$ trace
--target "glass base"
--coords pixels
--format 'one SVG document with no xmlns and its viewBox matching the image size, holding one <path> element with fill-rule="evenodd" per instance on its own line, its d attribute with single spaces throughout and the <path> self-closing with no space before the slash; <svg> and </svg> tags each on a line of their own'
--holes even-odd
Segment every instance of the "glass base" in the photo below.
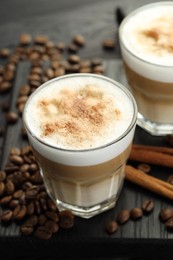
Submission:
<svg viewBox="0 0 173 260">
<path fill-rule="evenodd" d="M 143 117 L 139 112 L 138 114 L 137 125 L 139 126 L 152 135 L 156 136 L 160 136 L 164 135 L 173 134 L 173 124 L 164 124 L 152 122 Z"/>
<path fill-rule="evenodd" d="M 87 219 L 92 217 L 103 212 L 108 210 L 114 207 L 116 203 L 117 199 L 117 196 L 114 196 L 99 204 L 91 206 L 92 207 L 86 207 L 71 205 L 58 200 L 57 199 L 56 203 L 58 207 L 59 211 L 65 210 L 69 210 L 73 212 L 73 214 L 80 217 L 85 218 Z"/>
</svg>

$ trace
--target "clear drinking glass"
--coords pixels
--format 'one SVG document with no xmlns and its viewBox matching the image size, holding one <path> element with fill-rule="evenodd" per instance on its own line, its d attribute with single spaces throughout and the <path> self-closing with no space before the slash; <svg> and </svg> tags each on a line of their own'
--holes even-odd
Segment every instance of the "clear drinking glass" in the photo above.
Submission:
<svg viewBox="0 0 173 260">
<path fill-rule="evenodd" d="M 159 2 L 157 3 L 152 3 L 139 8 L 128 15 L 123 21 L 120 27 L 119 32 L 120 43 L 126 76 L 131 90 L 136 100 L 139 112 L 138 117 L 137 124 L 148 132 L 153 135 L 164 135 L 173 133 L 173 43 L 173 33 L 172 29 L 173 21 L 173 2 Z"/>
<path fill-rule="evenodd" d="M 45 186 L 49 195 L 56 203 L 59 210 L 67 209 L 72 211 L 76 215 L 86 218 L 89 218 L 113 207 L 115 204 L 123 184 L 124 176 L 124 167 L 130 152 L 136 124 L 137 114 L 137 109 L 135 101 L 130 92 L 123 86 L 119 83 L 103 76 L 91 74 L 72 74 L 53 79 L 45 83 L 36 90 L 29 98 L 26 104 L 23 115 L 23 119 L 31 146 L 38 162 Z M 39 134 L 38 128 L 38 122 L 42 115 L 37 112 L 38 106 L 44 106 L 43 112 L 44 117 L 49 107 L 52 113 L 48 116 L 47 121 L 51 118 L 52 114 L 56 114 L 55 120 L 69 113 L 73 115 L 70 121 L 66 125 L 71 126 L 68 130 L 73 131 L 71 124 L 75 117 L 73 111 L 73 107 L 68 111 L 71 95 L 75 99 L 74 107 L 78 106 L 82 99 L 89 98 L 87 102 L 91 102 L 92 106 L 87 109 L 83 109 L 83 102 L 81 106 L 78 121 L 85 125 L 80 139 L 75 135 L 69 140 L 87 141 L 81 138 L 85 133 L 87 126 L 86 122 L 94 120 L 95 124 L 93 129 L 97 128 L 96 133 L 91 132 L 93 140 L 99 139 L 94 145 L 90 144 L 82 148 L 77 147 L 71 142 L 67 142 L 68 147 L 64 147 L 56 142 L 48 140 L 44 136 Z M 122 125 L 116 122 L 117 128 L 112 130 L 112 137 L 104 135 L 105 141 L 102 143 L 103 135 L 100 124 L 105 120 L 112 119 L 114 115 L 106 114 L 103 119 L 102 109 L 109 107 L 110 102 L 106 103 L 110 98 L 118 104 L 122 102 L 123 106 L 122 111 L 122 115 L 115 111 L 115 115 L 123 118 Z M 51 121 L 50 126 L 46 125 L 46 130 L 51 130 L 52 124 L 57 126 L 59 123 Z M 67 99 L 58 98 L 59 94 L 67 95 Z M 108 99 L 103 97 L 109 88 Z M 55 110 L 54 104 L 58 105 L 58 114 Z M 115 91 L 116 100 L 112 96 Z M 90 141 L 90 137 L 86 135 L 86 139 Z M 92 107 L 92 113 L 87 113 Z M 77 92 L 73 92 L 77 85 Z M 96 112 L 96 108 L 99 108 L 96 114 L 91 114 Z M 82 133 L 75 129 L 79 135 Z M 105 130 L 109 125 L 105 124 Z M 69 139 L 67 135 L 65 142 Z"/>
</svg>

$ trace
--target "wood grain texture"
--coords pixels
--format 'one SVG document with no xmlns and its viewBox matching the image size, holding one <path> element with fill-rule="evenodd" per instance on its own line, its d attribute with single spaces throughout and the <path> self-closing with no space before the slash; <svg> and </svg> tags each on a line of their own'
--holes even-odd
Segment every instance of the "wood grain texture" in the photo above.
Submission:
<svg viewBox="0 0 173 260">
<path fill-rule="evenodd" d="M 164 259 L 168 259 L 172 254 L 172 245 L 173 234 L 166 231 L 163 225 L 158 220 L 158 215 L 161 208 L 169 206 L 172 207 L 172 202 L 136 186 L 130 183 L 126 182 L 123 188 L 118 201 L 116 207 L 111 210 L 93 218 L 88 220 L 77 218 L 73 229 L 66 232 L 60 231 L 48 241 L 40 241 L 33 237 L 22 237 L 19 232 L 19 226 L 14 224 L 6 225 L 0 224 L 0 245 L 1 255 L 7 257 L 19 256 L 23 259 L 65 259 L 83 259 L 84 256 L 90 259 L 105 258 L 109 260 L 115 257 L 142 257 L 150 255 L 150 259 L 154 259 L 155 256 Z M 0 15 L 0 48 L 4 47 L 8 47 L 12 48 L 18 44 L 19 35 L 24 32 L 30 33 L 34 36 L 40 34 L 48 35 L 53 41 L 63 41 L 68 44 L 74 34 L 79 33 L 86 37 L 87 43 L 86 47 L 81 50 L 80 55 L 84 58 L 100 57 L 104 60 L 105 74 L 127 86 L 122 63 L 120 52 L 118 48 L 114 51 L 108 52 L 104 51 L 101 45 L 102 40 L 106 38 L 116 38 L 117 28 L 114 13 L 116 7 L 121 6 L 126 14 L 137 7 L 151 2 L 142 0 L 138 1 L 133 0 L 129 1 L 125 0 L 117 1 L 90 0 L 86 1 L 76 0 L 71 1 L 69 0 L 58 1 L 50 0 L 33 0 L 29 1 L 19 0 L 1 0 Z M 118 232 L 110 236 L 106 233 L 104 228 L 107 220 L 115 219 L 119 210 L 125 208 L 130 210 L 132 207 L 141 206 L 142 201 L 147 198 L 152 198 L 155 202 L 155 208 L 152 214 L 148 217 L 144 217 L 140 220 L 135 222 L 131 221 L 121 227 Z M 16 146 L 21 147 L 26 143 L 21 139 L 20 130 L 22 123 L 20 118 L 19 123 L 8 127 L 5 120 L 4 115 L 0 110 L 0 117 L 1 123 L 6 129 L 4 138 L 0 137 L 1 159 L 1 169 L 5 165 L 11 147 Z M 22 61 L 18 66 L 12 93 L 9 95 L 0 96 L 0 105 L 6 100 L 10 103 L 11 110 L 16 110 L 15 106 L 19 87 L 27 81 L 27 74 L 29 70 L 29 63 Z M 153 145 L 163 145 L 163 139 L 160 137 L 152 137 L 137 126 L 134 142 Z M 164 179 L 171 173 L 171 170 L 163 167 L 152 166 L 152 174 Z"/>
</svg>

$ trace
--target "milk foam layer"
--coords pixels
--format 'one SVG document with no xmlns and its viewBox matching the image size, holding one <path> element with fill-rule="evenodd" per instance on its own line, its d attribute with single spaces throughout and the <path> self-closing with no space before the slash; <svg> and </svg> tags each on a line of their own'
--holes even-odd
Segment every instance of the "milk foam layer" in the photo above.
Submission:
<svg viewBox="0 0 173 260">
<path fill-rule="evenodd" d="M 159 2 L 161 3 L 150 4 L 141 8 L 140 8 L 133 12 L 128 16 L 124 20 L 120 28 L 120 38 L 122 45 L 122 52 L 124 59 L 130 67 L 140 74 L 154 80 L 165 82 L 173 82 L 173 76 L 172 72 L 173 62 L 173 2 Z M 139 59 L 135 60 L 137 56 Z"/>
<path fill-rule="evenodd" d="M 124 91 L 120 85 L 115 86 L 116 83 L 105 77 L 96 76 L 85 74 L 78 74 L 59 78 L 50 81 L 35 91 L 33 95 L 29 99 L 25 107 L 24 115 L 24 119 L 29 136 L 29 139 L 34 148 L 44 156 L 54 161 L 70 165 L 92 165 L 106 161 L 111 159 L 125 150 L 132 140 L 134 133 L 137 111 L 135 102 L 127 90 Z M 109 145 L 104 148 L 105 152 L 95 149 L 112 142 L 117 140 L 116 149 Z M 90 110 L 89 115 L 85 108 L 83 101 L 86 97 L 87 106 Z M 74 115 L 72 109 L 74 105 L 78 108 Z M 125 132 L 126 138 L 121 139 Z M 89 126 L 88 131 L 86 128 L 89 121 Z M 51 101 L 51 106 L 46 102 Z M 64 95 L 69 96 L 66 100 Z M 76 150 L 75 154 L 72 150 Z M 88 151 L 85 149 L 92 149 Z M 81 152 L 82 149 L 85 153 Z"/>
</svg>

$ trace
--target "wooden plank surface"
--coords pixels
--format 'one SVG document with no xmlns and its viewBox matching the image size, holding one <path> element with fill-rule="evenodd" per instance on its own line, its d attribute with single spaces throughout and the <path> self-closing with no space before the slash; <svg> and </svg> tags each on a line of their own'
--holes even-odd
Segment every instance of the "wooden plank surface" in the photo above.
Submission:
<svg viewBox="0 0 173 260">
<path fill-rule="evenodd" d="M 83 259 L 84 257 L 113 259 L 120 256 L 125 257 L 142 257 L 150 253 L 151 259 L 155 257 L 163 257 L 160 259 L 168 259 L 172 253 L 172 244 L 173 234 L 165 230 L 164 225 L 157 219 L 161 208 L 168 206 L 172 207 L 172 202 L 162 198 L 132 184 L 126 181 L 117 204 L 115 208 L 91 219 L 87 220 L 76 218 L 75 225 L 73 229 L 66 232 L 60 231 L 48 241 L 40 241 L 33 237 L 24 237 L 19 234 L 19 226 L 14 223 L 6 225 L 0 224 L 0 249 L 3 255 L 10 257 L 14 255 L 28 259 L 32 256 L 35 259 L 52 259 L 56 258 Z M 69 45 L 73 36 L 77 33 L 84 35 L 87 41 L 87 45 L 80 50 L 80 57 L 90 59 L 96 57 L 102 58 L 105 70 L 104 74 L 118 81 L 127 86 L 120 53 L 118 46 L 114 51 L 104 51 L 101 44 L 105 38 L 117 39 L 117 26 L 115 23 L 115 8 L 121 6 L 126 13 L 143 4 L 149 3 L 151 1 L 127 1 L 123 0 L 119 1 L 82 1 L 78 0 L 70 1 L 55 1 L 51 0 L 47 1 L 41 1 L 5 0 L 1 1 L 0 14 L 0 49 L 4 47 L 9 47 L 12 51 L 18 43 L 20 34 L 25 32 L 30 33 L 34 36 L 40 34 L 48 35 L 51 40 L 55 41 L 62 41 Z M 105 232 L 105 222 L 110 219 L 115 219 L 120 209 L 125 208 L 130 209 L 140 205 L 145 198 L 152 198 L 155 202 L 155 208 L 153 212 L 150 216 L 136 222 L 130 221 L 111 236 Z M 5 132 L 4 136 L 0 137 L 1 158 L 0 159 L 2 169 L 7 161 L 10 149 L 14 146 L 21 147 L 26 144 L 26 140 L 21 138 L 21 130 L 22 122 L 20 118 L 17 124 L 11 125 L 6 124 L 5 115 L 1 110 L 0 115 L 1 125 L 5 126 Z M 12 91 L 8 94 L 0 95 L 0 104 L 3 105 L 4 101 L 9 102 L 11 110 L 16 111 L 16 101 L 19 89 L 22 84 L 26 83 L 30 65 L 27 61 L 20 61 L 18 65 Z M 160 137 L 152 137 L 137 126 L 134 142 L 139 143 L 155 145 L 164 145 L 164 140 Z M 173 170 L 162 167 L 152 166 L 152 175 L 165 179 Z M 5 60 L 1 60 L 2 65 Z"/>
</svg>

